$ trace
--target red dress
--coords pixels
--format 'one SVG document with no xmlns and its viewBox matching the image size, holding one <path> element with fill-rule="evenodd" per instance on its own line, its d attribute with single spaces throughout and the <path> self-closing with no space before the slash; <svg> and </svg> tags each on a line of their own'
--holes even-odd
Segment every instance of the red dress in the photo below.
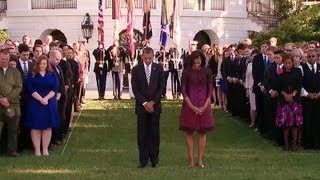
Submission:
<svg viewBox="0 0 320 180">
<path fill-rule="evenodd" d="M 184 70 L 181 80 L 182 93 L 184 98 L 188 97 L 193 105 L 199 108 L 203 106 L 207 98 L 211 98 L 212 94 L 213 86 L 213 80 L 211 70 L 204 67 L 199 70 L 195 70 L 190 68 Z M 185 131 L 189 131 L 206 132 L 214 129 L 214 120 L 210 104 L 201 115 L 196 115 L 191 109 L 188 105 L 184 99 L 180 116 L 180 122 L 179 129 Z"/>
</svg>

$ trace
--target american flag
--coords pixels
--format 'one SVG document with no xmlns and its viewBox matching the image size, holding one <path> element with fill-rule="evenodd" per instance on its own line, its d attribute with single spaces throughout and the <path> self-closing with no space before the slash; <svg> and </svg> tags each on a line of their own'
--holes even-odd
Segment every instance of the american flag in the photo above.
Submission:
<svg viewBox="0 0 320 180">
<path fill-rule="evenodd" d="M 127 37 L 129 41 L 130 53 L 131 51 L 131 56 L 132 58 L 135 52 L 135 48 L 133 36 L 133 18 L 134 4 L 134 0 L 127 0 L 128 9 L 127 18 Z"/>
<path fill-rule="evenodd" d="M 150 0 L 144 0 L 144 6 L 143 11 L 144 9 L 143 24 L 144 41 L 146 43 L 150 42 L 149 41 L 149 40 L 152 36 L 152 29 L 150 21 Z"/>
<path fill-rule="evenodd" d="M 104 26 L 103 13 L 102 0 L 99 0 L 98 7 L 99 11 L 98 12 L 98 39 L 99 43 L 104 44 Z"/>
<path fill-rule="evenodd" d="M 168 10 L 169 12 L 168 1 L 166 0 L 162 0 L 162 4 L 161 19 L 161 24 L 160 41 L 160 46 L 164 48 L 166 47 L 168 37 L 169 33 L 167 25 L 168 25 L 169 21 Z"/>
</svg>

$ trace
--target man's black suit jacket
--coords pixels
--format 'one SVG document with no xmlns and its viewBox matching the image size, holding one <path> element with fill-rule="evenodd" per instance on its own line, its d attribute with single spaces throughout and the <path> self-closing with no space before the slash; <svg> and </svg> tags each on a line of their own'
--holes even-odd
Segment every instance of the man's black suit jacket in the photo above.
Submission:
<svg viewBox="0 0 320 180">
<path fill-rule="evenodd" d="M 142 63 L 132 68 L 132 73 L 132 80 L 131 78 L 133 92 L 135 96 L 136 102 L 135 110 L 136 114 L 143 114 L 147 113 L 143 105 L 144 102 L 154 101 L 155 102 L 154 109 L 154 113 L 161 113 L 162 110 L 161 105 L 161 95 L 164 89 L 165 85 L 164 71 L 161 65 L 154 63 L 152 63 L 151 69 L 150 84 L 148 85 L 145 73 L 144 64 L 145 63 Z"/>
<path fill-rule="evenodd" d="M 253 85 L 253 93 L 257 93 L 260 92 L 260 88 L 258 86 L 259 83 L 263 83 L 264 79 L 265 71 L 265 66 L 262 53 L 256 55 L 253 60 L 252 63 L 252 74 L 254 82 Z"/>
<path fill-rule="evenodd" d="M 22 79 L 23 79 L 23 88 L 20 94 L 22 100 L 23 101 L 27 100 L 24 98 L 27 98 L 26 85 L 26 77 L 25 77 L 23 69 L 20 64 L 19 60 L 15 62 L 18 64 L 16 65 L 18 66 L 16 66 L 19 71 L 20 71 Z M 28 74 L 31 73 L 32 73 L 33 67 L 33 63 L 29 61 L 27 61 L 28 67 Z M 24 102 L 20 102 L 22 103 Z"/>
</svg>

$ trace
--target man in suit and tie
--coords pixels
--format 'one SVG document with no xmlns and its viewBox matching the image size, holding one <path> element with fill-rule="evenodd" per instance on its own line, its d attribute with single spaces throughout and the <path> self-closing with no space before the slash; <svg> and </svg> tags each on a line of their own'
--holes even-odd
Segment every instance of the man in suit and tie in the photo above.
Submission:
<svg viewBox="0 0 320 180">
<path fill-rule="evenodd" d="M 263 84 L 266 67 L 268 64 L 268 58 L 266 54 L 267 48 L 269 47 L 268 42 L 263 42 L 261 45 L 261 53 L 255 56 L 252 62 L 252 74 L 254 82 L 253 85 L 253 90 L 252 90 L 255 95 L 256 99 L 257 118 L 256 121 L 257 126 L 256 128 L 261 132 L 263 132 L 263 126 L 264 110 L 264 106 L 263 93 L 265 90 Z"/>
<path fill-rule="evenodd" d="M 2 129 L 5 124 L 7 124 L 8 143 L 8 147 L 7 151 L 9 156 L 16 157 L 20 154 L 17 153 L 17 137 L 20 118 L 20 111 L 19 98 L 20 100 L 19 94 L 22 89 L 22 79 L 19 71 L 15 68 L 9 66 L 9 61 L 10 57 L 9 53 L 7 49 L 2 49 L 4 50 L 0 50 L 0 134 L 1 136 Z"/>
<path fill-rule="evenodd" d="M 154 58 L 154 53 L 153 48 L 147 47 L 143 49 L 142 55 L 143 63 L 136 66 L 132 69 L 132 87 L 136 100 L 135 108 L 135 112 L 137 116 L 137 124 L 138 130 L 137 134 L 139 154 L 139 168 L 143 168 L 148 164 L 149 157 L 153 167 L 158 167 L 159 158 L 158 160 L 159 152 L 159 148 L 160 142 L 159 127 L 160 113 L 162 112 L 161 103 L 161 94 L 163 91 L 165 84 L 164 72 L 162 66 L 153 62 Z"/>
<path fill-rule="evenodd" d="M 32 72 L 33 66 L 33 64 L 29 58 L 30 57 L 30 53 L 28 45 L 24 44 L 21 44 L 18 46 L 19 58 L 17 62 L 17 68 L 20 72 L 23 80 L 23 86 L 22 90 L 20 94 L 21 97 L 20 102 L 21 113 L 20 128 L 20 132 L 18 140 L 19 142 L 19 146 L 21 146 L 21 149 L 25 148 L 30 145 L 31 145 L 31 140 L 29 130 L 26 129 L 23 124 L 24 124 L 25 113 L 27 108 L 26 106 L 27 104 L 27 98 L 28 96 L 26 90 L 26 83 L 27 75 Z"/>
<path fill-rule="evenodd" d="M 60 61 L 61 61 L 62 57 L 61 53 L 57 50 L 51 50 L 49 53 L 49 60 L 51 64 L 53 71 L 57 76 L 59 81 L 59 90 L 56 97 L 58 101 L 58 105 L 60 120 L 60 127 L 54 128 L 53 129 L 52 133 L 51 144 L 55 145 L 59 145 L 62 144 L 63 137 L 62 136 L 62 127 L 64 127 L 65 121 L 65 116 L 66 112 L 65 111 L 66 107 L 66 103 L 65 99 L 61 99 L 61 95 L 65 95 L 65 88 L 64 77 L 63 72 L 59 65 Z"/>
<path fill-rule="evenodd" d="M 303 87 L 301 91 L 302 100 L 303 106 L 303 123 L 304 131 L 303 129 L 304 137 L 304 147 L 307 149 L 313 148 L 320 149 L 320 134 L 319 130 L 320 124 L 319 117 L 320 113 L 320 65 L 316 63 L 316 57 L 317 59 L 316 53 L 314 49 L 309 49 L 307 53 L 307 63 L 302 64 L 303 72 Z"/>
</svg>

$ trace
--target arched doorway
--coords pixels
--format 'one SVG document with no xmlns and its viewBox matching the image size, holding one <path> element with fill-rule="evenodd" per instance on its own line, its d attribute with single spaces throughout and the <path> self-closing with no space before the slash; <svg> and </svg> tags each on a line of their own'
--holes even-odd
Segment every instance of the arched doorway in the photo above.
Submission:
<svg viewBox="0 0 320 180">
<path fill-rule="evenodd" d="M 219 44 L 219 39 L 217 35 L 214 31 L 210 30 L 202 30 L 198 32 L 195 36 L 193 40 L 198 41 L 197 48 L 200 49 L 201 49 L 201 47 L 205 44 L 211 45 L 214 44 Z"/>
<path fill-rule="evenodd" d="M 137 49 L 142 49 L 143 45 L 142 43 L 143 39 L 143 33 L 136 29 L 133 30 L 133 35 L 135 47 Z M 125 49 L 129 49 L 129 41 L 127 37 L 126 30 L 126 28 L 119 33 L 119 45 L 124 47 Z M 127 88 L 129 87 L 128 80 L 128 76 L 127 72 L 126 72 L 123 77 L 123 88 Z"/>
<path fill-rule="evenodd" d="M 139 30 L 135 29 L 134 28 L 133 33 L 134 42 L 136 49 L 140 49 L 144 46 L 142 44 L 143 38 L 143 32 L 142 34 Z M 129 49 L 129 41 L 127 37 L 126 30 L 125 28 L 124 30 L 122 30 L 119 34 L 119 45 L 123 46 L 125 49 Z"/>
<path fill-rule="evenodd" d="M 67 39 L 63 32 L 57 29 L 48 29 L 44 31 L 43 31 L 40 37 L 41 40 L 44 40 L 45 36 L 50 35 L 53 37 L 53 41 L 56 40 L 61 41 L 59 42 L 67 43 Z"/>
</svg>

